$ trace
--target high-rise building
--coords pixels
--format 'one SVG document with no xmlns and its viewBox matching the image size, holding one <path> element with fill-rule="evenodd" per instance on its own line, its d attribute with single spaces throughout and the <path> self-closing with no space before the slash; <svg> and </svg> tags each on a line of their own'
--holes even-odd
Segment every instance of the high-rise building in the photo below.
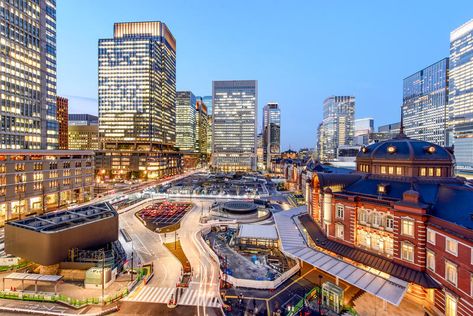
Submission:
<svg viewBox="0 0 473 316">
<path fill-rule="evenodd" d="M 132 178 L 153 179 L 174 175 L 182 171 L 182 164 L 180 154 L 174 151 L 176 139 L 176 41 L 167 26 L 161 22 L 132 22 L 114 24 L 114 38 L 99 40 L 98 94 L 99 100 L 99 135 L 101 151 L 96 154 L 96 164 L 101 176 L 107 179 L 128 179 Z"/>
<path fill-rule="evenodd" d="M 405 78 L 403 82 L 403 98 L 402 113 L 404 132 L 410 138 L 422 140 L 434 143 L 443 146 L 447 145 L 446 131 L 447 127 L 448 115 L 447 109 L 448 105 L 448 77 L 449 61 L 447 57 Z"/>
<path fill-rule="evenodd" d="M 188 91 L 178 91 L 176 94 L 176 146 L 182 151 L 194 152 L 197 151 L 196 142 L 197 144 L 197 123 L 196 98 L 192 92 Z"/>
<path fill-rule="evenodd" d="M 473 90 L 472 86 L 473 78 L 473 19 L 451 32 L 450 37 L 450 59 L 449 82 L 449 129 L 453 131 L 453 140 L 455 151 L 456 167 L 460 170 L 473 170 Z M 449 134 L 448 139 L 452 138 Z"/>
<path fill-rule="evenodd" d="M 266 168 L 265 163 L 264 156 L 264 152 L 263 145 L 264 147 L 263 137 L 263 133 L 259 133 L 257 136 L 257 153 L 256 151 L 257 157 L 257 169 L 259 170 L 263 170 Z"/>
<path fill-rule="evenodd" d="M 213 121 L 212 125 L 213 129 L 212 134 L 213 140 L 212 163 L 212 167 L 220 171 L 248 171 L 256 169 L 256 134 L 257 112 L 257 81 L 253 80 L 241 80 L 237 81 L 213 81 Z"/>
<path fill-rule="evenodd" d="M 212 128 L 213 122 L 213 120 L 212 115 L 209 115 L 208 117 L 208 121 L 207 138 L 207 155 L 209 155 L 210 156 L 212 152 L 212 132 L 213 126 Z"/>
<path fill-rule="evenodd" d="M 319 157 L 323 161 L 327 161 L 335 159 L 337 156 L 337 147 L 344 145 L 353 145 L 354 135 L 355 96 L 331 96 L 324 101 L 323 108 L 323 119 L 322 126 L 319 130 L 320 144 L 321 148 L 319 152 L 323 155 Z"/>
<path fill-rule="evenodd" d="M 167 26 L 161 22 L 133 22 L 131 23 L 115 23 L 114 28 L 114 37 L 110 39 L 100 39 L 98 56 L 99 60 L 98 82 L 99 108 L 99 132 L 102 143 L 113 142 L 143 142 L 175 145 L 176 69 L 176 41 Z"/>
<path fill-rule="evenodd" d="M 12 1 L 0 0 L 0 63 L 2 67 L 1 75 L 0 96 L 1 107 L 0 112 L 1 127 L 0 132 L 0 149 L 58 149 L 58 125 L 56 117 L 56 0 L 42 0 Z"/>
<path fill-rule="evenodd" d="M 395 122 L 397 123 L 392 123 L 384 125 L 378 127 L 378 133 L 387 133 L 392 135 L 391 138 L 392 138 L 398 134 L 400 133 L 400 129 L 401 123 L 399 122 Z"/>
<path fill-rule="evenodd" d="M 374 132 L 374 119 L 372 118 L 362 118 L 360 119 L 355 119 L 354 145 L 367 145 L 369 142 L 370 134 Z"/>
<path fill-rule="evenodd" d="M 213 104 L 212 101 L 212 96 L 204 96 L 203 95 L 202 100 L 207 107 L 207 113 L 209 116 L 212 115 Z"/>
<path fill-rule="evenodd" d="M 278 103 L 268 103 L 263 109 L 263 150 L 265 165 L 269 169 L 271 160 L 275 155 L 279 155 L 281 151 L 280 140 L 281 113 Z"/>
<path fill-rule="evenodd" d="M 58 96 L 56 106 L 56 115 L 58 123 L 58 141 L 59 149 L 68 149 L 68 99 Z"/>
<path fill-rule="evenodd" d="M 195 147 L 200 154 L 207 156 L 207 146 L 208 148 L 207 139 L 207 134 L 209 126 L 207 111 L 206 105 L 201 98 L 196 102 L 196 143 Z"/>
<path fill-rule="evenodd" d="M 99 150 L 98 127 L 98 117 L 93 115 L 87 114 L 69 114 L 68 141 L 69 149 L 74 150 Z"/>
</svg>

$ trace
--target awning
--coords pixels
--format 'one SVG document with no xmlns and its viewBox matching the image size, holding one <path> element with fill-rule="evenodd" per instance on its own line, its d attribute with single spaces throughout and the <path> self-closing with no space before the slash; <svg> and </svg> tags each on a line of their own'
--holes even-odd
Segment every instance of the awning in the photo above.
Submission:
<svg viewBox="0 0 473 316">
<path fill-rule="evenodd" d="M 307 213 L 306 207 L 302 206 L 288 211 L 277 212 L 274 216 L 277 230 L 279 234 L 281 242 L 282 250 L 288 256 L 297 258 L 315 267 L 348 283 L 392 304 L 398 306 L 402 300 L 407 289 L 409 283 L 393 277 L 385 278 L 376 273 L 364 270 L 327 254 L 316 250 L 307 245 L 302 233 L 297 225 L 294 217 Z"/>
<path fill-rule="evenodd" d="M 21 273 L 13 272 L 15 273 L 11 273 L 7 276 L 3 278 L 5 279 L 16 280 L 33 281 L 46 282 L 50 282 L 52 283 L 57 282 L 63 278 L 63 276 L 59 275 L 49 275 L 39 274 L 25 273 Z"/>
</svg>

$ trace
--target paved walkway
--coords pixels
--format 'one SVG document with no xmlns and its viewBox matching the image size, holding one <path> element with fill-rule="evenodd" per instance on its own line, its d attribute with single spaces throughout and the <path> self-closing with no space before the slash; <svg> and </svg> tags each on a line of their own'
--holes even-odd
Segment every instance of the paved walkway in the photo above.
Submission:
<svg viewBox="0 0 473 316">
<path fill-rule="evenodd" d="M 384 305 L 382 300 L 368 293 L 364 293 L 355 303 L 355 309 L 360 316 L 370 316 L 374 315 L 379 316 L 420 316 L 424 315 L 423 305 L 413 301 L 406 295 L 398 307 L 387 303 Z"/>
</svg>

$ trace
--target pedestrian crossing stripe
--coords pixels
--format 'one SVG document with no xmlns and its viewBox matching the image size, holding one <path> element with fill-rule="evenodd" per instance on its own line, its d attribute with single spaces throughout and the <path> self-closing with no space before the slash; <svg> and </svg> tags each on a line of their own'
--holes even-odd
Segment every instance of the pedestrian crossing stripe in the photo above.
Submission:
<svg viewBox="0 0 473 316">
<path fill-rule="evenodd" d="M 140 302 L 155 303 L 163 303 L 167 304 L 171 298 L 176 292 L 176 288 L 163 288 L 159 287 L 145 286 L 141 291 L 132 297 L 129 297 L 123 300 L 126 301 Z M 213 307 L 217 308 L 221 306 L 217 296 L 219 294 L 213 295 L 208 292 L 206 296 L 199 295 L 199 290 L 190 289 L 186 288 L 188 289 L 183 289 L 182 294 L 177 301 L 178 305 L 193 306 L 198 306 Z"/>
</svg>

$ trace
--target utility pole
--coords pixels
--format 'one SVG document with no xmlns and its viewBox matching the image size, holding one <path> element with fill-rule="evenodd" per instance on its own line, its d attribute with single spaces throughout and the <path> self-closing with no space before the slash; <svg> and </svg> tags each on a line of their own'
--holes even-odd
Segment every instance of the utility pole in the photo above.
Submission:
<svg viewBox="0 0 473 316">
<path fill-rule="evenodd" d="M 131 261 L 131 281 L 133 281 L 133 263 L 134 255 L 134 251 L 133 240 L 132 242 L 132 246 Z"/>
<path fill-rule="evenodd" d="M 102 274 L 101 272 L 102 278 L 101 282 L 102 284 L 102 305 L 105 305 L 104 296 L 104 285 L 105 281 L 104 274 L 104 267 L 105 255 L 105 251 L 106 250 L 102 249 Z"/>
</svg>

